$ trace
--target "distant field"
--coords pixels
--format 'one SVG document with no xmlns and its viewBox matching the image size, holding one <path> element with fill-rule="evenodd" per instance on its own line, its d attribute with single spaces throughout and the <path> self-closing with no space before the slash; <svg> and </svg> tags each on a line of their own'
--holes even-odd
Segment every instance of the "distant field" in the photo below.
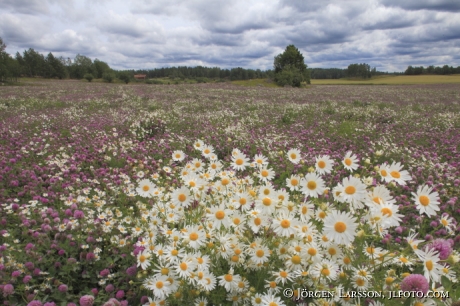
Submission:
<svg viewBox="0 0 460 306">
<path fill-rule="evenodd" d="M 389 84 L 387 85 L 408 84 L 437 84 L 456 83 L 460 83 L 460 75 L 423 75 L 409 76 L 404 75 L 400 76 L 383 76 L 375 78 L 368 80 L 361 80 L 339 79 L 312 79 L 310 84 L 317 85 L 360 85 L 364 84 L 371 85 L 382 85 Z"/>
</svg>

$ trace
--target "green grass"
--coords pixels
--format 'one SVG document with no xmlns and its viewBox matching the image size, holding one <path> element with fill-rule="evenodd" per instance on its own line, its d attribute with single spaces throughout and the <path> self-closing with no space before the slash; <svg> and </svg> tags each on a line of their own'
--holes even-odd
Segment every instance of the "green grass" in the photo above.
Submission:
<svg viewBox="0 0 460 306">
<path fill-rule="evenodd" d="M 394 76 L 380 76 L 374 77 L 370 79 L 349 79 L 345 78 L 339 79 L 312 79 L 311 82 L 312 85 L 396 85 L 431 84 L 445 84 L 460 83 L 460 75 L 424 75 L 408 76 L 404 75 Z"/>
<path fill-rule="evenodd" d="M 249 80 L 239 80 L 233 81 L 230 83 L 237 85 L 252 87 L 258 87 L 256 86 L 263 87 L 280 87 L 273 82 L 270 82 L 266 79 L 251 79 Z"/>
</svg>

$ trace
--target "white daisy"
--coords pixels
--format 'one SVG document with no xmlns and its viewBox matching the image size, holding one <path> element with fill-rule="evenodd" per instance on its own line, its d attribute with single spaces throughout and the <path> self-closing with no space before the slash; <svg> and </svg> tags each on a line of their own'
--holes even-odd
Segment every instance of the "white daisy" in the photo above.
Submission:
<svg viewBox="0 0 460 306">
<path fill-rule="evenodd" d="M 297 164 L 299 163 L 301 158 L 301 154 L 300 150 L 299 150 L 295 148 L 291 148 L 287 153 L 288 158 L 292 163 Z"/>
<path fill-rule="evenodd" d="M 370 207 L 384 203 L 387 203 L 394 204 L 395 202 L 394 198 L 391 195 L 389 190 L 383 185 L 378 185 L 370 191 L 368 192 L 366 201 L 366 205 Z"/>
<path fill-rule="evenodd" d="M 317 197 L 323 193 L 325 189 L 325 184 L 323 180 L 315 173 L 308 173 L 305 177 L 301 179 L 301 191 L 304 195 L 312 197 Z"/>
<path fill-rule="evenodd" d="M 245 168 L 249 166 L 249 158 L 247 158 L 245 154 L 241 152 L 237 152 L 237 154 L 233 155 L 232 156 L 232 163 L 231 165 L 233 169 L 237 171 L 241 171 L 245 170 Z"/>
<path fill-rule="evenodd" d="M 202 151 L 202 150 L 204 146 L 204 142 L 202 140 L 198 140 L 194 142 L 194 145 L 195 149 L 200 150 L 198 151 Z"/>
<path fill-rule="evenodd" d="M 227 209 L 224 204 L 219 205 L 221 206 L 217 206 L 210 208 L 210 213 L 206 214 L 207 219 L 213 223 L 213 226 L 217 229 L 221 229 L 219 228 L 223 225 L 225 228 L 229 228 L 231 223 L 229 217 L 230 213 L 231 215 L 231 210 Z"/>
<path fill-rule="evenodd" d="M 250 259 L 256 264 L 262 264 L 268 261 L 268 259 L 270 255 L 270 251 L 267 247 L 262 245 L 258 245 L 253 249 L 250 250 L 252 254 L 251 255 Z"/>
<path fill-rule="evenodd" d="M 202 152 L 201 150 L 202 155 L 206 158 L 210 158 L 210 156 L 214 153 L 214 149 L 213 146 L 209 145 L 204 145 L 202 148 Z"/>
<path fill-rule="evenodd" d="M 259 179 L 265 183 L 269 182 L 270 181 L 274 178 L 275 174 L 275 172 L 271 169 L 266 167 L 262 167 L 259 172 L 258 175 Z"/>
<path fill-rule="evenodd" d="M 172 154 L 172 159 L 175 161 L 180 161 L 184 160 L 185 156 L 186 156 L 183 151 L 179 150 L 175 150 Z"/>
<path fill-rule="evenodd" d="M 151 181 L 147 179 L 144 179 L 140 181 L 138 187 L 136 188 L 136 192 L 137 192 L 139 196 L 146 197 L 151 197 L 153 191 L 156 186 Z"/>
<path fill-rule="evenodd" d="M 348 151 L 342 161 L 342 163 L 346 170 L 353 171 L 357 169 L 359 160 L 355 154 L 354 154 L 350 151 Z"/>
<path fill-rule="evenodd" d="M 146 278 L 144 281 L 144 287 L 148 289 L 152 290 L 155 297 L 159 299 L 163 299 L 167 297 L 171 292 L 170 284 L 171 286 L 171 284 L 167 276 L 163 275 L 154 275 L 156 276 Z"/>
<path fill-rule="evenodd" d="M 356 235 L 356 231 L 357 225 L 355 220 L 350 213 L 333 210 L 325 217 L 324 222 L 323 234 L 324 234 L 331 240 L 339 244 L 348 244 L 353 242 Z"/>
<path fill-rule="evenodd" d="M 398 183 L 400 185 L 406 185 L 406 181 L 407 181 L 411 180 L 411 176 L 410 176 L 408 171 L 406 170 L 402 170 L 403 167 L 400 162 L 396 163 L 393 162 L 388 168 L 389 175 L 387 176 L 386 180 L 387 182 L 394 181 Z"/>
<path fill-rule="evenodd" d="M 268 161 L 266 157 L 261 154 L 258 154 L 254 156 L 253 164 L 254 162 L 255 166 L 260 168 L 268 165 Z"/>
<path fill-rule="evenodd" d="M 276 216 L 275 217 L 272 222 L 272 227 L 275 233 L 280 236 L 286 237 L 290 237 L 290 236 L 295 234 L 297 230 L 296 229 L 295 227 L 298 223 L 296 219 L 291 215 L 288 213 L 281 213 Z"/>
<path fill-rule="evenodd" d="M 425 213 L 428 217 L 435 216 L 440 209 L 439 206 L 440 202 L 439 193 L 437 192 L 432 192 L 433 188 L 426 185 L 424 186 L 419 186 L 416 193 L 412 193 L 412 198 L 415 202 L 416 205 L 419 210 L 420 214 Z"/>
<path fill-rule="evenodd" d="M 145 249 L 137 254 L 137 264 L 138 268 L 140 266 L 142 270 L 146 270 L 150 265 L 150 261 L 149 260 L 151 255 L 149 251 L 146 249 Z"/>
<path fill-rule="evenodd" d="M 294 191 L 299 190 L 300 186 L 300 182 L 301 180 L 299 176 L 295 175 L 291 175 L 291 177 L 287 178 L 286 179 L 286 186 L 292 191 Z"/>
<path fill-rule="evenodd" d="M 345 202 L 349 203 L 352 207 L 357 208 L 361 208 L 366 195 L 366 185 L 362 183 L 360 179 L 351 176 L 348 178 L 344 178 L 342 181 L 343 192 L 341 194 L 341 199 Z"/>
<path fill-rule="evenodd" d="M 240 280 L 241 280 L 241 276 L 239 275 L 234 275 L 233 269 L 230 269 L 229 273 L 217 277 L 219 280 L 219 285 L 225 288 L 227 292 L 230 292 L 237 288 L 237 285 Z"/>
<path fill-rule="evenodd" d="M 188 242 L 188 244 L 191 248 L 196 249 L 197 249 L 205 243 L 206 238 L 206 234 L 202 227 L 198 225 L 193 225 L 195 226 L 186 226 L 185 229 L 186 231 L 182 233 L 182 237 L 184 240 L 184 242 Z"/>
<path fill-rule="evenodd" d="M 424 270 L 424 275 L 426 279 L 430 279 L 434 282 L 436 282 L 440 281 L 443 267 L 439 262 L 440 261 L 439 254 L 436 250 L 432 249 L 430 249 L 426 252 L 424 251 L 420 251 L 416 253 L 423 262 Z"/>
<path fill-rule="evenodd" d="M 335 280 L 337 277 L 339 269 L 339 267 L 335 262 L 328 260 L 323 260 L 323 261 L 316 263 L 310 267 L 309 271 L 312 276 L 316 278 L 325 278 L 331 280 Z"/>
<path fill-rule="evenodd" d="M 193 200 L 192 196 L 189 189 L 187 187 L 183 186 L 179 188 L 174 190 L 171 195 L 171 200 L 174 205 L 180 206 L 186 208 L 190 205 Z"/>
<path fill-rule="evenodd" d="M 322 175 L 322 174 L 326 174 L 331 172 L 334 161 L 330 159 L 331 158 L 327 155 L 323 155 L 315 158 L 316 162 L 315 161 L 315 166 L 316 172 L 317 172 Z"/>
</svg>

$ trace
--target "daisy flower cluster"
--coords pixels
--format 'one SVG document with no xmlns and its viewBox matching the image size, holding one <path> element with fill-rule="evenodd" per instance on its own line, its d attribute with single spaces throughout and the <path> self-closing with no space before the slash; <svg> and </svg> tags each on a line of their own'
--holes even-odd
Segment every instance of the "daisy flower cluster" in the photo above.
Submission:
<svg viewBox="0 0 460 306">
<path fill-rule="evenodd" d="M 455 267 L 460 254 L 452 249 L 452 241 L 443 239 L 431 243 L 419 238 L 415 232 L 408 236 L 406 249 L 396 248 L 381 242 L 396 228 L 400 227 L 403 215 L 397 201 L 393 196 L 393 191 L 405 186 L 411 177 L 400 163 L 384 164 L 379 167 L 375 185 L 369 185 L 354 172 L 360 167 L 360 161 L 356 154 L 348 151 L 341 161 L 335 161 L 327 155 L 317 156 L 311 172 L 288 175 L 282 188 L 276 188 L 272 182 L 276 174 L 264 155 L 248 156 L 239 149 L 233 149 L 229 161 L 219 160 L 212 147 L 197 139 L 193 147 L 202 155 L 186 161 L 184 152 L 177 150 L 172 153 L 169 173 L 178 179 L 176 185 L 167 180 L 143 178 L 128 184 L 127 194 L 145 199 L 137 204 L 143 218 L 129 238 L 135 246 L 134 253 L 144 288 L 150 292 L 149 303 L 184 303 L 193 299 L 200 305 L 226 300 L 235 305 L 287 305 L 292 301 L 283 295 L 283 288 L 306 288 L 336 292 L 376 290 L 383 292 L 399 290 L 404 279 L 416 271 L 423 271 L 421 276 L 432 290 L 444 290 L 446 285 L 456 283 L 458 271 Z M 412 193 L 413 206 L 424 216 L 430 217 L 439 210 L 440 196 L 425 184 Z M 315 301 L 334 305 L 353 305 L 364 301 L 337 294 L 331 298 Z M 335 186 L 328 186 L 324 176 L 332 173 L 334 164 L 341 164 L 346 174 Z M 286 158 L 295 165 L 303 161 L 301 151 L 295 148 L 288 151 Z M 294 299 L 300 294 L 294 289 Z"/>
</svg>

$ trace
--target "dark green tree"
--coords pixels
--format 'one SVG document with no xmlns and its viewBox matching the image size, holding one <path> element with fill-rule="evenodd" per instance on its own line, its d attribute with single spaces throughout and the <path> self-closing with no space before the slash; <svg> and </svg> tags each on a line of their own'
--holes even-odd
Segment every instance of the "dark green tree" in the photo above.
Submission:
<svg viewBox="0 0 460 306">
<path fill-rule="evenodd" d="M 103 73 L 102 78 L 106 81 L 110 83 L 112 83 L 115 78 L 115 74 L 111 71 L 107 71 Z"/>
<path fill-rule="evenodd" d="M 119 72 L 118 79 L 120 79 L 121 80 L 127 84 L 131 81 L 132 77 L 130 73 L 128 72 L 121 72 L 120 74 Z"/>
<path fill-rule="evenodd" d="M 110 68 L 108 64 L 96 58 L 93 63 L 92 66 L 92 71 L 95 78 L 102 78 L 103 73 L 107 71 L 110 71 Z"/>
<path fill-rule="evenodd" d="M 300 87 L 301 83 L 304 82 L 310 83 L 310 74 L 306 64 L 304 62 L 304 57 L 294 45 L 290 45 L 286 47 L 284 52 L 278 55 L 274 59 L 274 67 L 275 81 L 280 85 L 289 85 L 293 86 Z M 291 82 L 290 84 L 286 84 L 287 81 Z"/>
<path fill-rule="evenodd" d="M 84 79 L 85 79 L 89 82 L 91 82 L 93 79 L 93 75 L 89 73 L 88 73 L 84 75 Z"/>
</svg>

